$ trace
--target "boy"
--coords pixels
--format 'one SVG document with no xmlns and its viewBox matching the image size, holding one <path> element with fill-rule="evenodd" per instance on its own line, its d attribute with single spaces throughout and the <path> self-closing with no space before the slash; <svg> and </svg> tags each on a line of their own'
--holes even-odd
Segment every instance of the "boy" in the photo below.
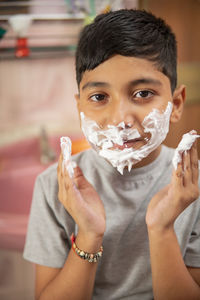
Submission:
<svg viewBox="0 0 200 300">
<path fill-rule="evenodd" d="M 76 57 L 76 70 L 79 93 L 76 98 L 83 131 L 94 149 L 83 152 L 73 157 L 78 167 L 73 168 L 70 161 L 63 166 L 63 155 L 59 160 L 57 174 L 55 164 L 38 177 L 35 188 L 24 257 L 36 264 L 36 299 L 71 299 L 109 299 L 150 299 L 169 300 L 200 299 L 200 202 L 198 188 L 198 164 L 196 143 L 182 155 L 176 170 L 171 166 L 174 150 L 161 145 L 167 134 L 170 124 L 180 119 L 185 98 L 185 86 L 176 87 L 176 39 L 170 28 L 160 19 L 147 12 L 138 10 L 121 10 L 97 16 L 94 22 L 83 29 L 78 45 Z M 71 247 L 70 237 L 73 232 L 76 236 Z M 63 152 L 67 140 L 63 139 Z"/>
</svg>

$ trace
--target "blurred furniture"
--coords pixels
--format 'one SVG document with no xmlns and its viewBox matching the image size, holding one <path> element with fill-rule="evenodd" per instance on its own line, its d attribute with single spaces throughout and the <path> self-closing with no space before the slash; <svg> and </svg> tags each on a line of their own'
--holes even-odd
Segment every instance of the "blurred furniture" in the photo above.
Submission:
<svg viewBox="0 0 200 300">
<path fill-rule="evenodd" d="M 22 141 L 0 148 L 0 249 L 10 249 L 22 251 L 24 246 L 26 232 L 31 203 L 34 184 L 37 175 L 50 165 L 50 163 L 44 165 L 41 162 L 41 151 L 40 146 L 41 142 L 40 138 L 33 138 L 31 139 Z M 78 138 L 72 137 L 72 150 L 73 154 L 81 151 L 89 147 L 88 143 L 82 138 Z M 55 161 L 57 161 L 60 151 L 60 146 L 59 137 L 49 137 L 49 146 L 55 151 Z"/>
</svg>

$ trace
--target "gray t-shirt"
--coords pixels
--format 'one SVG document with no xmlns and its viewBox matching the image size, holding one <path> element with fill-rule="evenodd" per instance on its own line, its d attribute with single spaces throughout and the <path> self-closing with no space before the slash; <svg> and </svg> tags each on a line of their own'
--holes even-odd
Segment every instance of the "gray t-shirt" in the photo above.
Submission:
<svg viewBox="0 0 200 300">
<path fill-rule="evenodd" d="M 106 213 L 106 230 L 103 241 L 104 251 L 103 256 L 98 265 L 93 296 L 93 300 L 115 299 L 148 300 L 153 299 L 148 235 L 145 220 L 145 216 L 148 204 L 151 199 L 159 190 L 170 182 L 172 171 L 172 157 L 175 150 L 162 146 L 161 154 L 150 164 L 141 168 L 132 169 L 130 173 L 126 170 L 123 176 L 105 160 L 99 156 L 91 149 L 72 157 L 82 169 L 85 176 L 98 192 L 104 204 Z M 24 258 L 34 263 L 57 268 L 62 268 L 67 258 L 71 246 L 70 237 L 72 232 L 77 232 L 77 226 L 58 199 L 57 165 L 53 165 L 38 176 L 35 186 L 24 254 Z M 198 199 L 185 210 L 178 218 L 175 223 L 175 230 L 186 266 L 200 267 L 200 199 Z"/>
</svg>

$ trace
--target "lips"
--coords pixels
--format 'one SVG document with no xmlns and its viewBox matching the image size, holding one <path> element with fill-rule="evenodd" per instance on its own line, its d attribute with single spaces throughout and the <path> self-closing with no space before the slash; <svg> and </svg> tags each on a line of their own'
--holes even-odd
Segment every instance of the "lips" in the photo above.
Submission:
<svg viewBox="0 0 200 300">
<path fill-rule="evenodd" d="M 141 138 L 135 138 L 137 139 L 132 139 L 125 141 L 124 141 L 123 145 L 114 144 L 113 147 L 113 148 L 121 150 L 128 148 L 134 147 L 132 148 L 139 148 L 137 147 L 141 146 L 141 141 L 143 141 L 143 139 Z"/>
</svg>

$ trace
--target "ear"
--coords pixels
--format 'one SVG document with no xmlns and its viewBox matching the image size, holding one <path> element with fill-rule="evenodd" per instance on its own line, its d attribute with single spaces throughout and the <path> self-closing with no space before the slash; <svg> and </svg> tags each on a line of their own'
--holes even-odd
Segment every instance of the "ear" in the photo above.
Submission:
<svg viewBox="0 0 200 300">
<path fill-rule="evenodd" d="M 171 113 L 170 121 L 171 123 L 175 123 L 179 121 L 182 115 L 183 109 L 184 106 L 186 93 L 185 92 L 185 86 L 183 85 L 179 86 L 181 87 L 176 88 L 173 94 L 173 101 L 172 99 L 173 106 L 172 115 Z"/>
<path fill-rule="evenodd" d="M 76 100 L 77 108 L 80 113 L 80 95 L 79 94 L 75 94 L 74 96 Z"/>
</svg>

